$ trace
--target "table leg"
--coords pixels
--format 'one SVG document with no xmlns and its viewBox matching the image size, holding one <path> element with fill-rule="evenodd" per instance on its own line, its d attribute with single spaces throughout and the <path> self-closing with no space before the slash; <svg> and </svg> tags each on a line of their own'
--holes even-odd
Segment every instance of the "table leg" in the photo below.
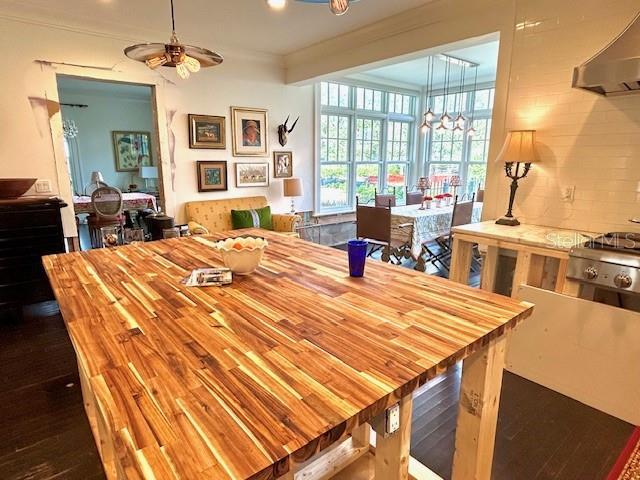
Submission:
<svg viewBox="0 0 640 480">
<path fill-rule="evenodd" d="M 449 279 L 459 283 L 468 284 L 470 268 L 471 267 L 473 244 L 469 242 L 456 238 L 454 234 L 452 245 L 451 267 L 450 268 Z"/>
<path fill-rule="evenodd" d="M 496 274 L 499 255 L 499 248 L 496 246 L 488 246 L 483 260 L 481 274 L 480 288 L 492 292 L 495 290 Z"/>
<path fill-rule="evenodd" d="M 498 413 L 507 340 L 508 336 L 504 335 L 491 341 L 487 345 L 464 360 L 458 414 L 452 477 L 453 480 L 490 480 L 491 473 Z"/>
<path fill-rule="evenodd" d="M 412 401 L 412 395 L 410 394 L 400 400 L 399 404 L 400 410 L 399 429 L 385 438 L 384 432 L 376 431 L 375 474 L 375 480 L 408 480 L 409 476 L 410 443 L 411 433 Z"/>
</svg>

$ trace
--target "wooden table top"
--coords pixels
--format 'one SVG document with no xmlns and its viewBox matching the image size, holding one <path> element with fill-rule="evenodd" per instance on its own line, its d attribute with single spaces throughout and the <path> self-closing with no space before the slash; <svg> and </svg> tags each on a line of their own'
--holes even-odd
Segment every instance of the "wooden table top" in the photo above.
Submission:
<svg viewBox="0 0 640 480">
<path fill-rule="evenodd" d="M 43 260 L 76 352 L 115 439 L 116 450 L 128 478 L 140 478 L 150 471 L 158 478 L 271 479 L 289 471 L 289 460 L 303 461 L 379 413 L 428 380 L 531 315 L 532 305 L 370 259 L 363 279 L 349 278 L 345 252 L 261 230 L 240 231 L 268 238 L 269 242 L 260 270 L 249 276 L 237 276 L 229 287 L 188 288 L 179 282 L 194 268 L 221 265 L 220 257 L 205 238 L 173 239 L 117 248 L 48 256 Z"/>
<path fill-rule="evenodd" d="M 599 235 L 595 233 L 566 229 L 554 227 L 524 224 L 517 226 L 497 225 L 494 220 L 481 222 L 458 226 L 452 228 L 453 233 L 459 233 L 479 237 L 495 239 L 526 245 L 543 248 L 548 248 L 567 251 L 586 242 L 591 237 Z"/>
</svg>

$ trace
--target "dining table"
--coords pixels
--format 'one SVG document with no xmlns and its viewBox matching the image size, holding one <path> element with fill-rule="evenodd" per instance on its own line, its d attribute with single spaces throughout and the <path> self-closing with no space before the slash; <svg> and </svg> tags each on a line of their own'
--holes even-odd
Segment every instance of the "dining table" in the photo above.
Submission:
<svg viewBox="0 0 640 480">
<path fill-rule="evenodd" d="M 428 208 L 421 208 L 420 204 L 391 207 L 391 236 L 393 245 L 406 245 L 413 259 L 420 260 L 425 253 L 423 246 L 441 236 L 450 233 L 454 206 L 452 204 L 439 206 L 432 205 Z M 479 222 L 481 217 L 483 203 L 475 202 L 473 207 L 472 222 Z"/>
<path fill-rule="evenodd" d="M 409 455 L 413 393 L 429 380 L 463 361 L 453 472 L 454 480 L 490 478 L 505 351 L 510 331 L 533 313 L 531 304 L 375 260 L 367 260 L 364 277 L 350 277 L 346 252 L 266 230 L 250 229 L 43 257 L 43 262 L 75 350 L 85 409 L 108 479 L 187 479 L 316 480 L 329 478 L 346 468 L 367 468 L 374 461 L 376 480 L 423 479 L 426 468 Z M 215 241 L 236 236 L 260 236 L 268 242 L 258 269 L 250 275 L 234 275 L 231 286 L 189 287 L 183 281 L 194 269 L 224 265 Z"/>
<path fill-rule="evenodd" d="M 122 192 L 123 202 L 123 210 L 140 210 L 148 208 L 156 210 L 157 206 L 155 196 L 147 193 L 139 192 Z M 73 195 L 73 206 L 76 215 L 81 214 L 88 214 L 93 213 L 94 209 L 91 200 L 91 196 L 85 195 L 79 196 Z"/>
</svg>

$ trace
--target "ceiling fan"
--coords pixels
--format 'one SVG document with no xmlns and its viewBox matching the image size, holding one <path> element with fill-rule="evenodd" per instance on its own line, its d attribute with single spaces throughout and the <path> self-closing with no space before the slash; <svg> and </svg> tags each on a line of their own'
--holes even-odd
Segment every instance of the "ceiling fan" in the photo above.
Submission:
<svg viewBox="0 0 640 480">
<path fill-rule="evenodd" d="M 154 70 L 160 66 L 171 67 L 176 68 L 177 73 L 180 78 L 185 79 L 189 77 L 191 73 L 195 73 L 199 71 L 201 67 L 209 67 L 219 65 L 223 60 L 223 56 L 204 48 L 181 44 L 177 36 L 175 29 L 175 21 L 173 0 L 170 0 L 171 6 L 172 32 L 169 42 L 165 44 L 159 43 L 150 43 L 138 44 L 127 47 L 124 51 L 125 55 L 130 58 L 137 61 L 143 62 L 150 68 Z"/>
<path fill-rule="evenodd" d="M 350 4 L 359 0 L 295 0 L 303 3 L 320 4 L 328 4 L 331 12 L 338 16 L 345 14 L 349 8 Z M 280 10 L 286 7 L 287 3 L 287 0 L 266 0 L 267 4 L 274 10 Z"/>
</svg>

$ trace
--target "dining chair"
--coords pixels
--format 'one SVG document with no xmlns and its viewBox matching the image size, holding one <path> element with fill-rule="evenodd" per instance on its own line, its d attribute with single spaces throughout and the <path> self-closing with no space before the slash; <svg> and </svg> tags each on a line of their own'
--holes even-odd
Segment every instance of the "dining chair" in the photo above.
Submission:
<svg viewBox="0 0 640 480">
<path fill-rule="evenodd" d="M 87 219 L 89 230 L 92 248 L 102 248 L 101 227 L 116 226 L 122 227 L 124 223 L 123 208 L 123 197 L 122 193 L 117 187 L 98 187 L 91 195 L 92 212 Z"/>
<path fill-rule="evenodd" d="M 484 201 L 484 196 L 485 190 L 479 188 L 475 196 L 475 201 L 481 203 Z"/>
<path fill-rule="evenodd" d="M 435 255 L 435 260 L 442 264 L 447 271 L 449 270 L 452 250 L 452 229 L 457 226 L 464 225 L 472 223 L 473 211 L 475 200 L 475 192 L 468 201 L 458 202 L 458 196 L 455 197 L 450 226 L 448 232 L 436 238 L 436 242 L 442 251 Z M 477 262 L 477 259 L 473 259 Z"/>
<path fill-rule="evenodd" d="M 393 261 L 396 265 L 401 263 L 401 253 L 392 247 L 392 222 L 391 209 L 393 202 L 389 199 L 386 206 L 370 206 L 360 205 L 356 196 L 356 235 L 358 239 L 366 240 L 373 246 L 368 250 L 367 256 L 371 256 L 375 252 L 382 250 L 382 254 L 381 259 L 386 262 Z"/>
<path fill-rule="evenodd" d="M 378 207 L 396 207 L 396 203 L 395 186 L 392 194 L 379 194 L 376 189 L 374 189 L 375 199 L 375 206 Z"/>
<path fill-rule="evenodd" d="M 422 204 L 423 199 L 423 195 L 420 191 L 414 192 L 410 192 L 408 187 L 409 186 L 405 187 L 405 204 L 407 205 L 411 205 Z"/>
</svg>

